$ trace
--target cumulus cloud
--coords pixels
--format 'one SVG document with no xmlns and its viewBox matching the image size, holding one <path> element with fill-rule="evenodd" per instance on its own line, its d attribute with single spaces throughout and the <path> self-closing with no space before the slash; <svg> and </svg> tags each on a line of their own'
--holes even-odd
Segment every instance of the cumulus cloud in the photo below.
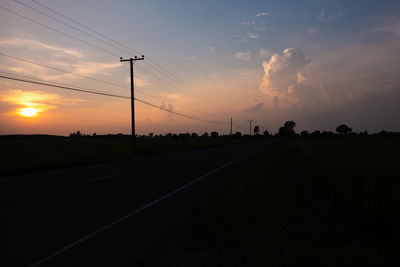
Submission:
<svg viewBox="0 0 400 267">
<path fill-rule="evenodd" d="M 298 73 L 300 70 L 311 62 L 301 50 L 292 48 L 286 48 L 282 54 L 277 53 L 272 56 L 269 61 L 263 61 L 264 75 L 263 80 L 260 86 L 261 91 L 265 92 L 269 92 L 273 91 L 282 92 L 287 91 L 288 87 L 294 83 L 298 81 Z M 300 74 L 301 78 L 305 77 L 304 74 Z"/>
<path fill-rule="evenodd" d="M 233 55 L 236 59 L 238 59 L 244 61 L 250 61 L 252 57 L 252 56 L 251 52 L 238 52 Z"/>
<path fill-rule="evenodd" d="M 326 102 L 328 98 L 325 90 L 323 86 L 316 86 L 310 83 L 307 83 L 308 77 L 302 70 L 311 62 L 301 49 L 287 48 L 281 53 L 276 53 L 267 61 L 263 62 L 264 74 L 263 79 L 259 87 L 259 89 L 269 97 L 269 105 L 275 107 L 289 107 L 293 105 L 310 107 L 316 104 Z"/>
</svg>

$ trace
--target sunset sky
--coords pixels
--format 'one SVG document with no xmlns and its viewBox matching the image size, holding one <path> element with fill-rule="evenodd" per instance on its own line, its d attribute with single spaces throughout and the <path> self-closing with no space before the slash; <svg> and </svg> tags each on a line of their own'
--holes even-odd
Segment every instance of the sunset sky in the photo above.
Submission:
<svg viewBox="0 0 400 267">
<path fill-rule="evenodd" d="M 357 131 L 400 131 L 400 1 L 332 1 L 328 0 L 292 1 L 166 1 L 162 0 L 123 1 L 1 0 L 0 5 L 0 75 L 65 85 L 126 96 L 130 96 L 129 64 L 120 62 L 119 57 L 127 58 L 144 54 L 146 60 L 135 63 L 135 96 L 158 107 L 214 123 L 190 120 L 136 101 L 136 128 L 138 134 L 193 132 L 201 133 L 215 130 L 223 134 L 229 133 L 229 120 L 233 116 L 234 130 L 248 133 L 248 120 L 273 133 L 287 120 L 294 120 L 297 124 L 296 130 L 321 130 L 334 131 L 339 124 L 347 124 Z M 87 134 L 130 133 L 130 100 L 82 93 L 0 78 L 0 134 L 48 134 L 67 135 L 78 130 Z"/>
</svg>

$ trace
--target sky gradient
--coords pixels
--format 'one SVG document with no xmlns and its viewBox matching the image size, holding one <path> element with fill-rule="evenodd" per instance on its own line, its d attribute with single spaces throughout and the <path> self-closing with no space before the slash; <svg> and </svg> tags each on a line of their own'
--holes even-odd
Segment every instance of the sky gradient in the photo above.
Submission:
<svg viewBox="0 0 400 267">
<path fill-rule="evenodd" d="M 136 97 L 158 107 L 215 123 L 208 123 L 189 119 L 136 102 L 136 130 L 138 134 L 218 131 L 222 134 L 229 133 L 229 121 L 232 116 L 235 125 L 233 131 L 248 132 L 247 119 L 273 133 L 287 120 L 294 120 L 297 124 L 296 130 L 321 130 L 334 131 L 339 124 L 347 124 L 357 131 L 377 132 L 381 130 L 400 131 L 400 63 L 398 56 L 400 49 L 400 3 L 396 1 L 142 1 L 111 1 L 3 0 L 0 6 L 0 75 L 26 77 L 120 95 L 129 96 L 129 64 L 119 62 L 119 58 L 144 54 L 146 59 L 135 64 Z M 4 79 L 0 79 L 0 134 L 28 134 L 41 133 L 65 135 L 78 130 L 84 133 L 130 133 L 130 100 L 87 94 Z M 38 110 L 36 116 L 29 116 L 29 108 Z M 20 59 L 52 67 L 52 69 L 26 62 Z M 78 25 L 59 14 L 75 19 Z M 102 36 L 81 26 L 96 30 Z"/>
</svg>

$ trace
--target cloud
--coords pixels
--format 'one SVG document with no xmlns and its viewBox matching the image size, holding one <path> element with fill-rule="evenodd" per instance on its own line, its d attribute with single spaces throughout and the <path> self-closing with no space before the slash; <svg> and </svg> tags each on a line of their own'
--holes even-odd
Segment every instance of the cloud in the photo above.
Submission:
<svg viewBox="0 0 400 267">
<path fill-rule="evenodd" d="M 259 55 L 262 57 L 266 58 L 270 58 L 272 56 L 272 52 L 268 50 L 264 49 L 262 49 L 259 51 Z"/>
<path fill-rule="evenodd" d="M 16 106 L 20 108 L 24 107 L 28 107 L 38 109 L 41 113 L 57 107 L 56 104 L 62 103 L 62 98 L 56 94 L 51 94 L 46 92 L 40 91 L 34 91 L 12 90 L 8 90 L 0 94 L 0 101 L 8 103 L 11 106 L 9 107 Z"/>
<path fill-rule="evenodd" d="M 259 86 L 259 89 L 269 97 L 269 105 L 275 107 L 284 107 L 288 108 L 293 105 L 302 106 L 308 105 L 310 107 L 318 103 L 324 103 L 327 99 L 326 92 L 322 86 L 315 86 L 307 82 L 308 77 L 302 70 L 312 61 L 308 59 L 303 51 L 299 49 L 287 48 L 281 53 L 276 53 L 268 60 L 263 62 L 264 75 L 262 81 Z"/>
<path fill-rule="evenodd" d="M 74 70 L 72 71 L 75 73 L 83 75 L 100 74 L 105 75 L 109 75 L 109 74 L 108 70 L 116 68 L 121 66 L 122 64 L 119 62 L 115 63 L 111 63 L 91 62 L 78 62 L 80 63 L 72 64 Z"/>
<path fill-rule="evenodd" d="M 238 59 L 244 61 L 250 61 L 252 57 L 252 56 L 251 52 L 238 52 L 233 55 L 236 59 Z"/>
<path fill-rule="evenodd" d="M 190 61 L 197 61 L 198 59 L 198 57 L 194 55 L 192 56 L 185 57 L 185 60 Z"/>
<path fill-rule="evenodd" d="M 302 83 L 307 80 L 307 75 L 301 72 L 298 72 L 297 75 L 297 82 L 298 84 Z"/>
<path fill-rule="evenodd" d="M 283 51 L 282 54 L 277 53 L 272 56 L 269 61 L 263 61 L 264 75 L 263 80 L 260 86 L 260 90 L 264 92 L 268 92 L 275 91 L 282 92 L 286 91 L 291 84 L 295 83 L 298 79 L 297 74 L 300 70 L 311 62 L 311 60 L 307 59 L 303 51 L 302 52 L 300 49 L 288 48 Z"/>
<path fill-rule="evenodd" d="M 254 16 L 256 17 L 266 16 L 270 13 L 265 12 L 261 12 L 257 14 Z"/>
<path fill-rule="evenodd" d="M 247 36 L 247 38 L 251 39 L 255 39 L 259 37 L 258 36 L 256 33 L 248 33 Z"/>
<path fill-rule="evenodd" d="M 11 46 L 13 47 L 18 46 L 22 46 L 25 48 L 35 50 L 41 49 L 49 51 L 55 52 L 57 56 L 70 56 L 78 58 L 85 58 L 85 56 L 80 52 L 76 50 L 58 46 L 50 45 L 36 40 L 26 39 L 16 38 L 12 38 L 14 39 L 6 39 L 0 40 L 0 46 Z"/>
<path fill-rule="evenodd" d="M 254 25 L 257 23 L 253 21 L 251 22 L 242 22 L 242 26 L 243 25 L 247 26 Z"/>
<path fill-rule="evenodd" d="M 245 109 L 245 111 L 249 112 L 254 113 L 261 111 L 264 105 L 264 104 L 265 103 L 261 102 L 259 103 L 258 103 L 250 107 Z"/>
<path fill-rule="evenodd" d="M 163 101 L 159 107 L 164 110 L 171 112 L 175 111 L 174 110 L 174 108 L 172 104 L 170 104 L 166 105 Z"/>
<path fill-rule="evenodd" d="M 37 40 L 17 38 L 0 39 L 0 47 L 4 47 L 8 50 L 14 50 L 12 54 L 24 59 L 30 61 L 49 66 L 55 68 L 52 69 L 22 61 L 14 58 L 5 57 L 3 62 L 0 65 L 0 70 L 11 71 L 20 74 L 32 76 L 41 79 L 52 81 L 59 79 L 67 79 L 74 80 L 82 78 L 72 74 L 72 73 L 87 76 L 92 75 L 110 75 L 110 71 L 121 66 L 121 62 L 99 62 L 89 61 L 80 51 L 60 46 L 57 46 Z M 54 70 L 58 68 L 62 69 L 71 73 Z"/>
<path fill-rule="evenodd" d="M 135 85 L 136 86 L 140 88 L 146 87 L 150 86 L 150 84 L 148 80 L 148 77 L 143 75 L 136 75 L 134 79 Z M 129 85 L 130 83 L 130 76 L 129 78 Z"/>
</svg>

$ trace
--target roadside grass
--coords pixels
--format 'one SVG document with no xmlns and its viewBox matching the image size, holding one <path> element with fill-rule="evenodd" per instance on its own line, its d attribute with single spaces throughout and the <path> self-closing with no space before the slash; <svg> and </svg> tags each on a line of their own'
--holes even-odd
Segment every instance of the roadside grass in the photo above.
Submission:
<svg viewBox="0 0 400 267">
<path fill-rule="evenodd" d="M 173 262 L 173 266 L 274 266 L 297 265 L 328 266 L 351 265 L 382 266 L 399 266 L 400 262 L 399 224 L 400 220 L 399 203 L 400 205 L 399 158 L 400 140 L 371 138 L 298 138 L 290 140 L 279 140 L 270 146 L 233 179 L 217 192 L 211 194 L 196 208 L 175 235 L 172 246 L 180 248 L 159 259 Z"/>
<path fill-rule="evenodd" d="M 249 141 L 250 139 L 243 138 L 239 139 L 223 138 L 162 138 L 138 139 L 136 143 L 136 150 L 133 155 L 131 151 L 131 139 L 128 137 L 86 137 L 72 138 L 52 136 L 24 136 L 16 138 L 0 138 L 0 176 L 14 174 L 31 171 L 46 170 L 72 166 L 104 162 L 116 160 L 127 159 L 135 157 L 157 155 L 210 147 L 215 146 L 220 146 Z"/>
</svg>

